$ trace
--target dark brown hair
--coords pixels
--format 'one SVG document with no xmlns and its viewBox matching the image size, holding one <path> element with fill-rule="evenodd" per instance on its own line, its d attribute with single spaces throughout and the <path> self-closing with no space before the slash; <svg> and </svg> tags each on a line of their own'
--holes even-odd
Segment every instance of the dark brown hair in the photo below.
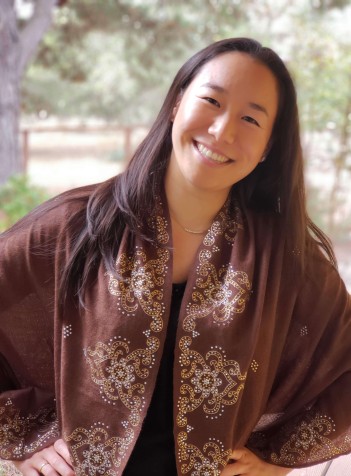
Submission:
<svg viewBox="0 0 351 476">
<path fill-rule="evenodd" d="M 61 303 L 70 295 L 77 295 L 82 304 L 84 290 L 88 282 L 89 277 L 102 259 L 107 269 L 113 273 L 118 245 L 124 228 L 127 224 L 132 232 L 143 234 L 145 239 L 154 240 L 153 236 L 144 225 L 148 210 L 152 210 L 166 171 L 172 148 L 171 134 L 172 130 L 172 112 L 180 93 L 186 89 L 203 65 L 219 55 L 231 52 L 241 52 L 249 55 L 268 67 L 274 75 L 279 86 L 279 105 L 266 160 L 262 163 L 249 175 L 233 186 L 233 190 L 239 194 L 246 207 L 276 214 L 281 217 L 282 229 L 286 236 L 287 248 L 291 250 L 299 250 L 300 263 L 303 268 L 305 253 L 315 240 L 319 243 L 331 261 L 335 264 L 335 257 L 328 239 L 318 227 L 309 219 L 306 209 L 302 151 L 301 147 L 296 92 L 291 76 L 283 62 L 275 52 L 254 40 L 246 38 L 233 38 L 219 41 L 208 46 L 191 57 L 181 68 L 174 79 L 159 113 L 149 132 L 136 151 L 127 168 L 123 173 L 99 185 L 92 195 L 87 197 L 87 208 L 71 220 L 78 227 L 71 255 L 63 272 L 61 284 Z"/>
</svg>

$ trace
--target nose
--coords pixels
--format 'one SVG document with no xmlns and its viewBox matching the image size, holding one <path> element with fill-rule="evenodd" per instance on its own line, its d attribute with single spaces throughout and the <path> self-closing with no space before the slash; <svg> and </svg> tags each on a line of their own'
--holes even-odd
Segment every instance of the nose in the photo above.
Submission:
<svg viewBox="0 0 351 476">
<path fill-rule="evenodd" d="M 216 117 L 208 129 L 209 134 L 213 136 L 217 141 L 223 141 L 227 143 L 232 144 L 235 140 L 236 134 L 236 130 L 235 123 L 232 117 L 227 114 L 223 114 Z"/>
</svg>

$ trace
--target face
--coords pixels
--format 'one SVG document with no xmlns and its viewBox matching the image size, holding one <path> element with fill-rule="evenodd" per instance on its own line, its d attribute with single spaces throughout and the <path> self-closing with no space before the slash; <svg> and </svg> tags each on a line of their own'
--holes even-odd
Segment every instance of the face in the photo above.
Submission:
<svg viewBox="0 0 351 476">
<path fill-rule="evenodd" d="M 204 191 L 228 194 L 230 187 L 252 172 L 262 159 L 268 146 L 278 108 L 278 85 L 273 73 L 264 65 L 246 54 L 238 52 L 230 52 L 218 56 L 206 64 L 202 68 L 179 99 L 173 113 L 173 128 L 172 133 L 173 149 L 167 175 L 168 181 L 177 185 Z"/>
</svg>

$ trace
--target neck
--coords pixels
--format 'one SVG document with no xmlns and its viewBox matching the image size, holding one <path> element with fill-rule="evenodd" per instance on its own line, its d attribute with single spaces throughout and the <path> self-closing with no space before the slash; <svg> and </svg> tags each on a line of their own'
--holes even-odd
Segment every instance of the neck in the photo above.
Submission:
<svg viewBox="0 0 351 476">
<path fill-rule="evenodd" d="M 184 229 L 189 229 L 200 233 L 207 230 L 210 226 L 213 220 L 227 199 L 227 193 L 212 193 L 200 191 L 190 186 L 186 187 L 179 185 L 170 184 L 166 177 L 165 188 L 166 195 L 171 217 L 179 225 Z"/>
</svg>

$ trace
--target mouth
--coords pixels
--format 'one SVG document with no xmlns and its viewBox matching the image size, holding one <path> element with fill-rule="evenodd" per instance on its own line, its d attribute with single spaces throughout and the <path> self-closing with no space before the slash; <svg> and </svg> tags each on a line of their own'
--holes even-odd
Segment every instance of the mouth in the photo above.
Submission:
<svg viewBox="0 0 351 476">
<path fill-rule="evenodd" d="M 218 153 L 208 148 L 204 145 L 195 141 L 194 140 L 194 144 L 197 149 L 204 158 L 211 160 L 211 161 L 219 164 L 223 164 L 231 162 L 233 162 L 233 160 L 226 156 Z"/>
</svg>

